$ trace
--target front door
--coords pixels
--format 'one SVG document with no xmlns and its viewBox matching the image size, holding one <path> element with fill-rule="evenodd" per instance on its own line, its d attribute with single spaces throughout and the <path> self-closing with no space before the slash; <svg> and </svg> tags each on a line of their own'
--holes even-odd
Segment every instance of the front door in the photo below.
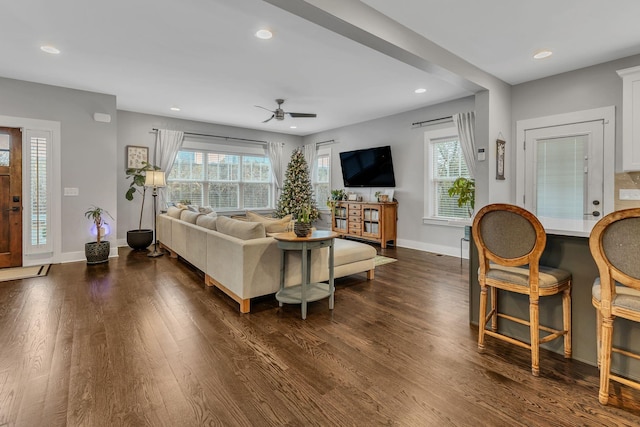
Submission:
<svg viewBox="0 0 640 427">
<path fill-rule="evenodd" d="M 587 219 L 596 219 L 603 214 L 603 164 L 604 150 L 603 123 L 602 120 L 525 130 L 526 169 L 525 186 L 525 207 L 541 217 L 558 218 L 578 220 Z"/>
<path fill-rule="evenodd" d="M 22 131 L 18 128 L 12 128 L 0 127 L 0 268 L 22 266 Z"/>
</svg>

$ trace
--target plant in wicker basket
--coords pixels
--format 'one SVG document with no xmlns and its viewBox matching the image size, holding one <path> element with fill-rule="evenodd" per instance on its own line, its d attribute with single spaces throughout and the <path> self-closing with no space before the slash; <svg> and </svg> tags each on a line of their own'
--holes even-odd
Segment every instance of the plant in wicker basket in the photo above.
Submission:
<svg viewBox="0 0 640 427">
<path fill-rule="evenodd" d="M 308 204 L 301 206 L 294 225 L 294 233 L 299 237 L 306 237 L 311 231 L 311 215 L 312 209 Z"/>
</svg>

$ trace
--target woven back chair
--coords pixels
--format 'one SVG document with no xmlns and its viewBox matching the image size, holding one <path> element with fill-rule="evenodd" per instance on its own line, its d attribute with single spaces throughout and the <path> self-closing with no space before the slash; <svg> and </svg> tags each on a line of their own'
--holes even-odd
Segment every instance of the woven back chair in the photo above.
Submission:
<svg viewBox="0 0 640 427">
<path fill-rule="evenodd" d="M 592 288 L 592 303 L 597 311 L 597 336 L 598 364 L 600 368 L 600 377 L 599 400 L 604 405 L 608 404 L 610 379 L 639 390 L 640 383 L 622 377 L 611 373 L 611 353 L 616 352 L 624 356 L 640 359 L 639 354 L 612 347 L 613 323 L 614 317 L 620 317 L 640 323 L 640 208 L 633 208 L 614 212 L 602 218 L 592 230 L 589 241 L 590 250 L 599 270 L 599 275 Z"/>
<path fill-rule="evenodd" d="M 571 274 L 567 271 L 538 265 L 546 243 L 546 234 L 542 225 L 532 213 L 515 205 L 505 204 L 491 204 L 482 208 L 474 218 L 472 233 L 479 254 L 479 268 L 478 277 L 481 288 L 480 303 L 478 347 L 481 352 L 484 348 L 484 338 L 488 335 L 531 350 L 532 375 L 539 376 L 539 344 L 564 336 L 564 353 L 566 358 L 571 358 Z M 559 330 L 539 325 L 539 298 L 557 294 L 562 292 L 563 322 L 563 329 Z M 529 296 L 529 320 L 498 312 L 498 289 Z M 498 331 L 498 318 L 504 319 L 528 326 L 530 330 L 530 343 L 510 337 Z M 491 308 L 487 313 L 487 301 L 489 288 L 491 296 Z M 488 320 L 491 319 L 490 329 L 486 329 Z M 542 338 L 540 332 L 545 333 Z"/>
</svg>

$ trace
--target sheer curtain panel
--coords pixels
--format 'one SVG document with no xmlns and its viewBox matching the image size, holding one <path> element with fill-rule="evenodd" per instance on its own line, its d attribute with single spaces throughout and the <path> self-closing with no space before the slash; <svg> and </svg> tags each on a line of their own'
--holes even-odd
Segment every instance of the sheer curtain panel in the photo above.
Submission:
<svg viewBox="0 0 640 427">
<path fill-rule="evenodd" d="M 161 170 L 165 172 L 165 176 L 169 176 L 170 171 L 173 165 L 178 152 L 182 146 L 185 132 L 162 129 L 158 129 L 156 137 L 155 150 L 155 157 L 156 166 L 159 166 Z M 158 188 L 158 193 L 161 210 L 166 209 L 166 187 Z"/>
<path fill-rule="evenodd" d="M 457 129 L 464 159 L 467 165 L 470 177 L 475 179 L 476 163 L 475 152 L 476 152 L 474 136 L 475 126 L 475 112 L 471 112 L 461 113 L 452 115 L 452 118 Z"/>
</svg>

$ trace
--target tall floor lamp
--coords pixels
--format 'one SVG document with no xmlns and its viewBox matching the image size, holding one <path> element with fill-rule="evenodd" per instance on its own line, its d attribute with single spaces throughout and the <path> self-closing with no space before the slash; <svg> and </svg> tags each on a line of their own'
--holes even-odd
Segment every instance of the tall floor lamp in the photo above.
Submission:
<svg viewBox="0 0 640 427">
<path fill-rule="evenodd" d="M 158 250 L 157 229 L 156 223 L 157 211 L 157 189 L 166 186 L 165 179 L 165 175 L 164 171 L 157 170 L 155 171 L 146 171 L 146 175 L 145 186 L 154 188 L 152 194 L 153 198 L 154 210 L 154 251 L 148 254 L 149 257 L 158 257 L 164 254 Z"/>
</svg>

